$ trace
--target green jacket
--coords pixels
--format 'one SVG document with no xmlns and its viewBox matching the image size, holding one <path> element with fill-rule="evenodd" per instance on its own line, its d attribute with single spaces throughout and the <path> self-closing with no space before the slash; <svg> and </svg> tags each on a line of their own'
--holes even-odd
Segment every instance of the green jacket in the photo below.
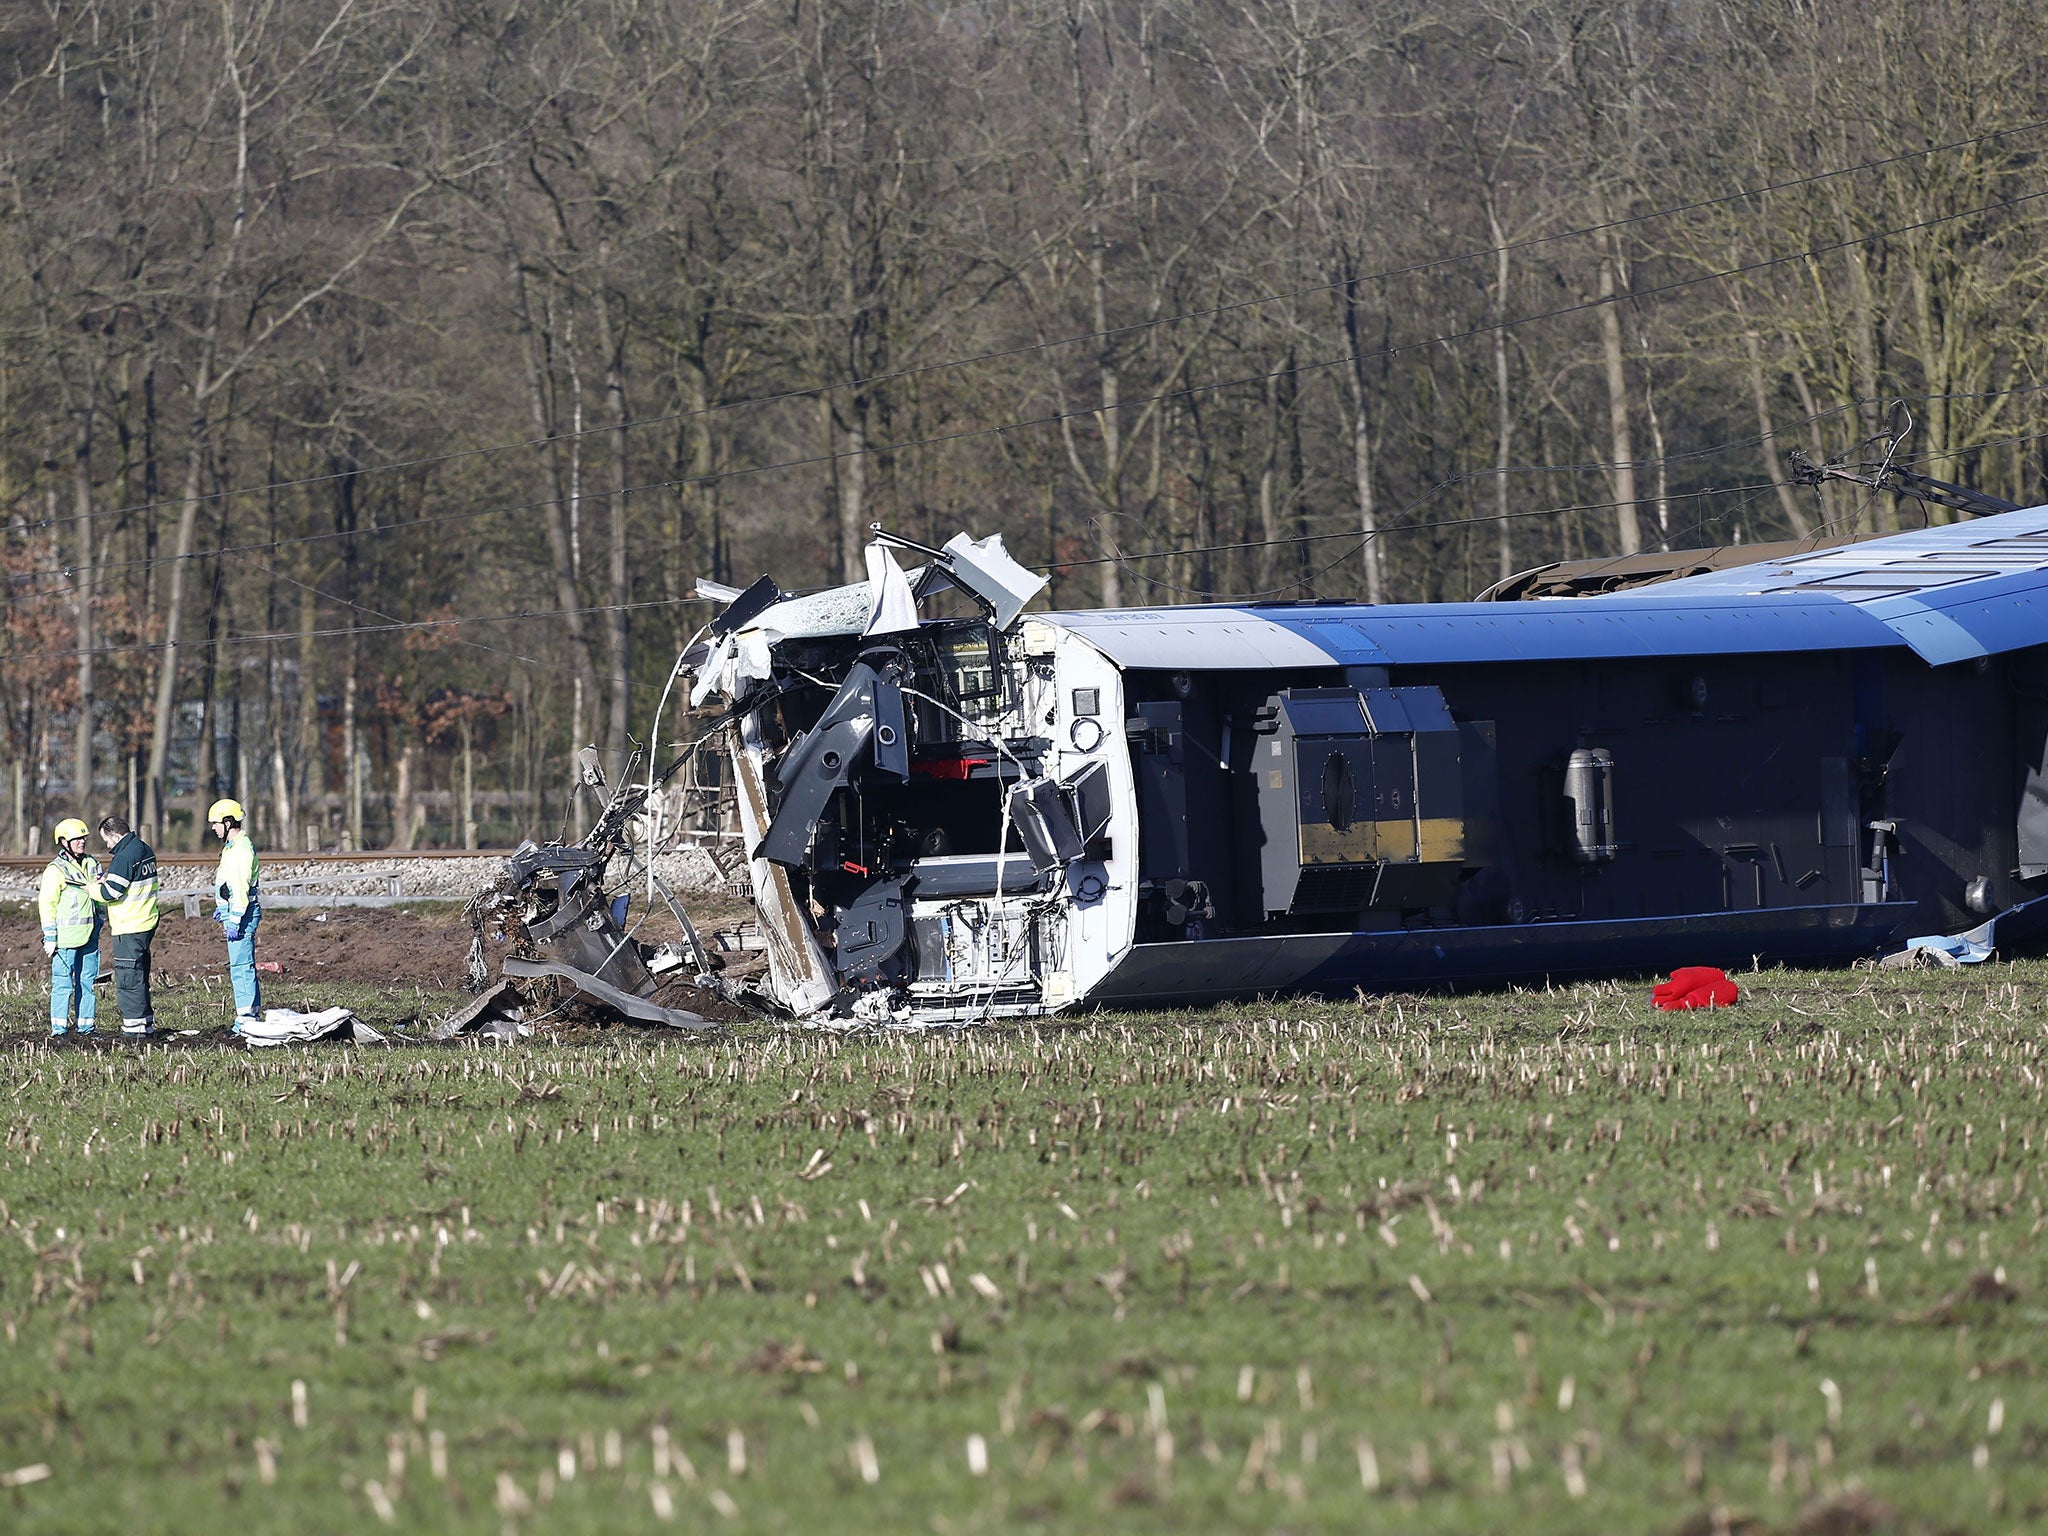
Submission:
<svg viewBox="0 0 2048 1536">
<path fill-rule="evenodd" d="M 159 924 L 157 859 L 153 849 L 137 834 L 130 832 L 111 851 L 106 871 L 95 888 L 93 899 L 108 907 L 109 926 L 115 935 L 153 932 Z"/>
<path fill-rule="evenodd" d="M 97 941 L 100 920 L 92 899 L 92 888 L 99 876 L 98 863 L 89 855 L 74 860 L 68 852 L 60 852 L 44 869 L 39 886 L 38 903 L 44 942 L 63 948 L 83 948 Z"/>
<path fill-rule="evenodd" d="M 223 847 L 216 872 L 215 916 L 232 935 L 238 932 L 251 909 L 260 910 L 258 900 L 259 861 L 252 839 L 246 830 L 238 829 L 230 834 Z"/>
</svg>

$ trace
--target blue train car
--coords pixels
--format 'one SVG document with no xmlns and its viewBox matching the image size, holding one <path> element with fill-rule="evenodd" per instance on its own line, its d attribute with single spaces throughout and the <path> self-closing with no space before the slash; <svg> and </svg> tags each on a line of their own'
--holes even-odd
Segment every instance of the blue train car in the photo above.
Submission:
<svg viewBox="0 0 2048 1536">
<path fill-rule="evenodd" d="M 1492 983 L 1711 963 L 1838 962 L 1999 918 L 2048 887 L 2048 507 L 1748 564 L 1608 596 L 1382 607 L 1319 603 L 1028 613 L 1040 582 L 989 540 L 956 539 L 907 576 L 878 542 L 866 584 L 787 599 L 765 582 L 738 598 L 691 663 L 695 700 L 723 733 L 768 961 L 765 997 L 794 1013 L 862 1013 L 930 1022 L 1273 993 Z"/>
</svg>

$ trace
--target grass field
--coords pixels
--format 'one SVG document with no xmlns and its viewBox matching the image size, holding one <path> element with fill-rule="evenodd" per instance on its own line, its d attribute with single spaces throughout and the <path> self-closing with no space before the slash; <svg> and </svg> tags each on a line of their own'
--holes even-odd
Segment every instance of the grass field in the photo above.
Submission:
<svg viewBox="0 0 2048 1536">
<path fill-rule="evenodd" d="M 2048 1509 L 2040 1151 L 2048 965 L 1960 973 L 1764 973 L 1732 1014 L 1655 1015 L 1643 984 L 1468 997 L 1301 1003 L 914 1037 L 848 1039 L 757 1031 L 702 1045 L 642 1030 L 519 1049 L 46 1051 L 35 988 L 1 1000 L 0 1527 L 12 1532 L 410 1529 L 880 1531 L 1066 1530 L 1989 1531 L 2027 1528 Z M 214 1019 L 219 999 L 185 987 L 165 1000 L 168 1021 Z M 381 1024 L 416 1001 L 356 999 Z"/>
</svg>

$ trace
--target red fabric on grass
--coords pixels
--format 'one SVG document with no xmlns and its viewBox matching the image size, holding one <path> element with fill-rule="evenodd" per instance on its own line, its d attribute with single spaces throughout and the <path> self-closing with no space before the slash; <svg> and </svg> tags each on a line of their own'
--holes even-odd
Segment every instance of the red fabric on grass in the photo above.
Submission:
<svg viewBox="0 0 2048 1536">
<path fill-rule="evenodd" d="M 1659 1010 L 1676 1011 L 1732 1006 L 1738 1001 L 1739 991 L 1735 983 L 1720 969 L 1711 967 L 1684 967 L 1674 971 L 1667 982 L 1659 983 L 1653 990 L 1653 1002 Z"/>
</svg>

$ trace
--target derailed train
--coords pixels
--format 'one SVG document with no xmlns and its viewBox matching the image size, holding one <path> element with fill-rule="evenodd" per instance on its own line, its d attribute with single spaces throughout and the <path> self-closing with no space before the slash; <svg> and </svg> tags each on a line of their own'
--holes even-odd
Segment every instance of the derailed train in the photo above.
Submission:
<svg viewBox="0 0 2048 1536">
<path fill-rule="evenodd" d="M 1968 927 L 2007 948 L 2048 924 L 2048 808 L 2048 507 L 1804 552 L 1619 593 L 1551 600 L 1398 606 L 1310 603 L 1030 614 L 1042 582 L 989 539 L 930 549 L 884 535 L 869 550 L 869 582 L 788 598 L 766 580 L 736 594 L 682 670 L 723 745 L 767 967 L 755 998 L 793 1015 L 938 1023 L 1046 1014 L 1079 1006 L 1189 1003 L 1268 993 L 1449 986 L 1711 964 L 1844 961 Z M 891 552 L 905 548 L 927 561 L 906 575 Z"/>
<path fill-rule="evenodd" d="M 990 541 L 957 538 L 905 577 L 883 541 L 869 549 L 870 582 L 790 599 L 763 583 L 734 599 L 693 664 L 695 702 L 721 719 L 768 959 L 767 996 L 792 1014 L 865 1013 L 931 1022 L 1046 1013 L 1079 1005 L 1193 1002 L 1273 992 L 1454 985 L 1717 963 L 1841 961 L 2006 915 L 2008 943 L 2033 923 L 2010 917 L 2048 886 L 2048 507 L 1716 571 L 1620 594 L 1547 601 L 1374 607 L 1332 602 L 1027 614 L 1041 583 Z M 970 611 L 931 617 L 946 588 Z"/>
</svg>

